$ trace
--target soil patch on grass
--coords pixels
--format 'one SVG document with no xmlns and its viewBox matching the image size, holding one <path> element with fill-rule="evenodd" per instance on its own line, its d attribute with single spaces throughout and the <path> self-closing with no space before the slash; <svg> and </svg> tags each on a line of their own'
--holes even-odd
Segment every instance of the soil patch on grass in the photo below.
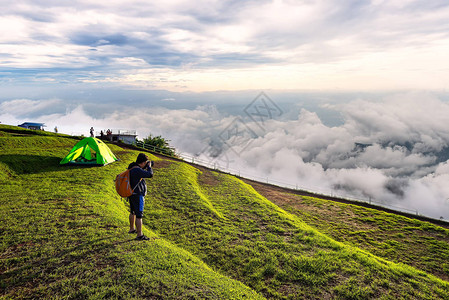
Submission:
<svg viewBox="0 0 449 300">
<path fill-rule="evenodd" d="M 199 183 L 202 184 L 210 186 L 216 186 L 220 184 L 220 181 L 218 176 L 211 171 L 205 168 L 200 168 L 200 169 L 202 172 L 198 179 L 199 179 Z"/>
<path fill-rule="evenodd" d="M 153 168 L 158 169 L 165 168 L 169 166 L 174 162 L 166 159 L 163 160 L 157 161 L 154 162 L 154 164 Z"/>
</svg>

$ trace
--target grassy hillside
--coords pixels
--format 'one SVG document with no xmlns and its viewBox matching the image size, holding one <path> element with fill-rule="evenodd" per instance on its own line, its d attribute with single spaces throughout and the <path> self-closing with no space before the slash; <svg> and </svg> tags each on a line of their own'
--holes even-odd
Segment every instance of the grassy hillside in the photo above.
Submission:
<svg viewBox="0 0 449 300">
<path fill-rule="evenodd" d="M 29 131 L 0 126 L 0 237 L 0 285 L 2 298 L 102 298 L 231 299 L 288 298 L 321 299 L 325 298 L 352 299 L 389 299 L 398 298 L 443 299 L 449 297 L 449 286 L 445 271 L 434 272 L 431 264 L 412 264 L 413 258 L 420 256 L 406 247 L 395 247 L 396 256 L 409 256 L 402 261 L 381 251 L 380 243 L 368 243 L 370 235 L 353 233 L 347 224 L 346 231 L 340 227 L 330 228 L 333 221 L 300 210 L 298 206 L 278 206 L 260 194 L 251 186 L 231 176 L 197 168 L 181 162 L 152 158 L 156 161 L 155 178 L 148 180 L 149 192 L 146 205 L 145 234 L 153 238 L 148 242 L 137 242 L 127 232 L 128 213 L 126 203 L 117 197 L 113 185 L 113 178 L 137 156 L 138 152 L 109 146 L 122 161 L 103 167 L 59 167 L 59 162 L 75 143 L 73 139 L 52 134 L 36 135 Z M 441 251 L 426 245 L 431 253 L 429 258 L 443 264 L 447 262 L 448 230 L 416 220 L 415 228 L 431 227 Z M 377 226 L 392 226 L 404 222 L 401 216 L 389 215 L 384 220 L 372 216 L 373 212 L 365 209 L 366 218 L 374 219 Z M 296 202 L 311 208 L 322 206 L 322 200 L 297 198 Z M 342 214 L 354 215 L 350 208 L 341 207 Z M 416 243 L 425 241 L 416 237 Z"/>
<path fill-rule="evenodd" d="M 263 298 L 242 283 L 214 271 L 199 259 L 183 249 L 147 230 L 146 234 L 155 239 L 150 242 L 137 242 L 127 232 L 127 207 L 116 195 L 113 186 L 114 175 L 127 167 L 128 163 L 135 158 L 136 152 L 122 152 L 117 146 L 110 147 L 123 161 L 103 167 L 60 167 L 59 162 L 74 145 L 74 139 L 24 135 L 18 134 L 0 136 L 0 190 L 2 196 L 0 200 L 1 216 L 0 220 L 1 254 L 0 274 L 2 298 L 74 298 L 78 299 L 95 298 L 165 298 L 179 299 L 222 298 Z"/>
<path fill-rule="evenodd" d="M 245 180 L 266 198 L 287 211 L 298 216 L 308 224 L 336 240 L 359 247 L 390 261 L 407 264 L 435 275 L 445 280 L 449 280 L 449 225 L 443 227 L 413 219 L 355 205 L 340 203 L 333 201 L 296 195 L 286 189 L 269 186 L 251 181 Z"/>
</svg>

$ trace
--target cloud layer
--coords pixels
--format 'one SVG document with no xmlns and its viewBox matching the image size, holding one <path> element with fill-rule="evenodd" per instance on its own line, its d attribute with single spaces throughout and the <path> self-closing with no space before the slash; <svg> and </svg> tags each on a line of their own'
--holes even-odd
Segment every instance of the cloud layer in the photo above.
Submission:
<svg viewBox="0 0 449 300">
<path fill-rule="evenodd" d="M 449 113 L 449 105 L 435 97 L 422 93 L 408 93 L 389 97 L 375 102 L 360 100 L 333 106 L 344 115 L 344 124 L 332 127 L 325 126 L 315 113 L 302 109 L 296 120 L 281 121 L 271 120 L 265 122 L 263 131 L 258 131 L 258 137 L 250 140 L 240 133 L 239 138 L 244 138 L 244 143 L 234 140 L 234 145 L 218 144 L 223 148 L 216 162 L 248 172 L 262 180 L 266 178 L 312 190 L 370 200 L 407 209 L 437 218 L 441 217 L 448 218 L 449 205 L 448 201 L 449 189 L 444 183 L 449 177 L 447 172 L 449 159 L 449 127 L 445 124 Z M 247 125 L 257 131 L 257 127 L 248 120 Z"/>
<path fill-rule="evenodd" d="M 137 112 L 130 108 L 121 108 L 104 117 L 95 117 L 87 113 L 83 105 L 71 107 L 65 106 L 61 100 L 13 100 L 0 103 L 0 118 L 3 123 L 16 124 L 27 120 L 29 116 L 41 116 L 36 119 L 47 124 L 51 131 L 56 124 L 60 132 L 75 134 L 88 134 L 88 130 L 92 125 L 97 131 L 108 129 L 136 129 L 141 138 L 151 134 L 165 136 L 181 152 L 196 155 L 198 159 L 241 171 L 242 175 L 248 175 L 263 180 L 267 179 L 323 193 L 352 197 L 398 207 L 433 217 L 449 219 L 449 185 L 449 128 L 446 121 L 449 114 L 449 104 L 430 93 L 408 93 L 392 95 L 376 100 L 355 100 L 338 104 L 324 104 L 327 108 L 339 112 L 344 119 L 339 126 L 326 126 L 315 112 L 300 108 L 296 117 L 284 118 L 278 115 L 266 116 L 262 123 L 257 119 L 220 112 L 215 105 L 200 105 L 195 109 L 172 109 L 144 106 Z M 263 106 L 255 102 L 261 113 Z"/>
</svg>

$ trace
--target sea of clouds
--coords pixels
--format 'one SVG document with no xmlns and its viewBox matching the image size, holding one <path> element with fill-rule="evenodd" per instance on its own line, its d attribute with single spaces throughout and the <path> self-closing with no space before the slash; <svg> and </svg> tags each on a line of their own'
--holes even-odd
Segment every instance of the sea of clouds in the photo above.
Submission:
<svg viewBox="0 0 449 300">
<path fill-rule="evenodd" d="M 108 115 L 96 116 L 87 112 L 87 104 L 68 105 L 61 99 L 40 100 L 18 99 L 0 102 L 0 122 L 15 125 L 28 121 L 39 121 L 47 124 L 47 130 L 52 131 L 56 125 L 61 133 L 87 135 L 91 125 L 98 131 L 109 129 L 135 129 L 141 139 L 151 134 L 166 137 L 178 151 L 221 167 L 241 171 L 241 174 L 296 186 L 312 191 L 361 199 L 436 218 L 449 219 L 449 104 L 436 95 L 425 93 L 404 93 L 366 100 L 362 98 L 349 101 L 322 103 L 321 108 L 338 113 L 342 120 L 339 125 L 329 125 L 315 112 L 294 103 L 287 105 L 264 94 L 247 103 L 242 103 L 240 113 L 222 111 L 212 104 L 201 105 L 188 109 L 173 109 L 151 106 L 142 106 L 137 109 L 127 106 L 109 110 Z"/>
</svg>

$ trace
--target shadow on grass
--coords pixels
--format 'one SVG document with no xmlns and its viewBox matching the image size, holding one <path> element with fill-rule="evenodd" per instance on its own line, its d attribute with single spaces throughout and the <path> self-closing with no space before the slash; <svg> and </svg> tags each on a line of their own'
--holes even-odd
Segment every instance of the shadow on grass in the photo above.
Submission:
<svg viewBox="0 0 449 300">
<path fill-rule="evenodd" d="M 76 169 L 83 168 L 100 167 L 97 165 L 72 165 L 68 166 L 59 164 L 63 157 L 62 157 L 31 155 L 7 154 L 9 155 L 0 155 L 0 162 L 4 163 L 13 171 L 18 175 L 25 174 L 34 174 L 52 171 L 62 171 L 67 169 L 65 168 L 74 168 Z"/>
<path fill-rule="evenodd" d="M 72 247 L 68 247 L 52 256 L 41 257 L 28 260 L 28 263 L 22 264 L 10 271 L 5 271 L 0 274 L 0 280 L 1 294 L 7 293 L 19 287 L 26 286 L 31 290 L 43 284 L 49 284 L 55 280 L 54 278 L 66 277 L 63 274 L 77 272 L 77 266 L 90 265 L 94 266 L 91 272 L 101 271 L 104 266 L 123 267 L 121 264 L 108 254 L 112 251 L 119 245 L 135 242 L 140 243 L 133 238 L 128 238 L 123 240 L 113 241 L 115 236 L 105 237 L 78 244 Z M 81 266 L 79 273 L 85 272 Z M 95 277 L 95 274 L 90 275 Z M 109 240 L 111 242 L 104 242 Z"/>
</svg>

